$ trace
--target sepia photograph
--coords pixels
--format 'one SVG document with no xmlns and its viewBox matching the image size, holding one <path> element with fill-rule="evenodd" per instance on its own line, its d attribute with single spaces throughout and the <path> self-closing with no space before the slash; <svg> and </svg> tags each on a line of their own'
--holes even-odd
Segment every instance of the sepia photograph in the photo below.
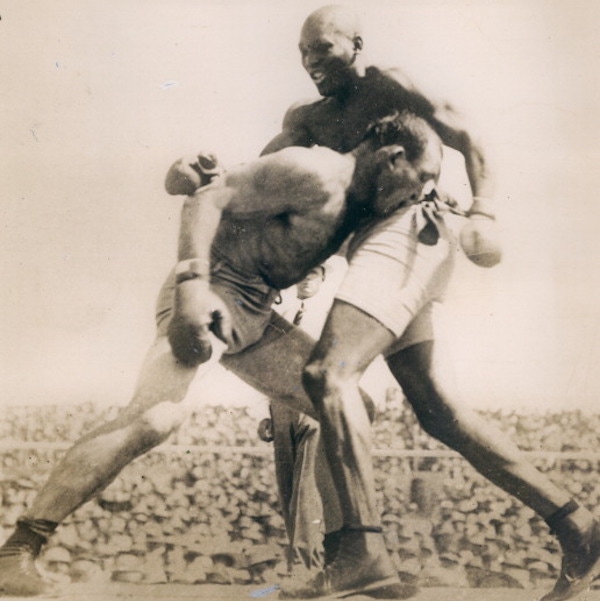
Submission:
<svg viewBox="0 0 600 601">
<path fill-rule="evenodd" d="M 600 262 L 600 169 L 600 69 L 600 6 L 591 0 L 287 0 L 69 0 L 17 2 L 0 3 L 0 109 L 1 272 L 4 284 L 0 300 L 0 599 L 116 600 L 405 599 L 423 601 L 600 601 Z"/>
</svg>

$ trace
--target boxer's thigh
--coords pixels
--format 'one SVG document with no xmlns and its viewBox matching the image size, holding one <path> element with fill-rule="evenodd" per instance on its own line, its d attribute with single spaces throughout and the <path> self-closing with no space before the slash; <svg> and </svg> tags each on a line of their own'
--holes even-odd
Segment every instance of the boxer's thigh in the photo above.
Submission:
<svg viewBox="0 0 600 601">
<path fill-rule="evenodd" d="M 185 366 L 178 362 L 173 356 L 169 342 L 165 336 L 157 336 L 146 355 L 137 380 L 133 396 L 130 402 L 121 412 L 120 421 L 136 419 L 143 414 L 150 416 L 155 420 L 157 427 L 172 430 L 183 422 L 190 414 L 197 403 L 195 399 L 191 399 L 187 394 L 190 385 L 199 372 L 205 372 L 215 365 L 214 361 L 204 364 L 198 368 Z"/>
<path fill-rule="evenodd" d="M 454 243 L 442 223 L 442 234 L 436 245 L 427 245 L 418 241 L 416 225 L 416 211 L 420 210 L 417 205 L 392 216 L 386 220 L 359 231 L 352 243 L 348 271 L 335 297 L 365 312 L 394 333 L 397 338 L 401 337 L 418 314 L 434 300 L 441 299 L 449 281 L 454 261 Z"/>
<path fill-rule="evenodd" d="M 315 373 L 323 373 L 329 377 L 356 378 L 360 377 L 373 360 L 387 348 L 395 339 L 394 333 L 376 319 L 362 310 L 336 298 L 330 311 L 320 338 L 311 356 L 310 364 Z"/>
<path fill-rule="evenodd" d="M 292 325 L 273 311 L 271 317 L 259 341 L 238 353 L 224 355 L 221 360 L 222 365 L 275 402 L 281 402 L 294 409 L 314 415 L 313 405 L 304 391 L 302 383 L 302 374 L 315 343 L 313 339 L 301 329 Z"/>
</svg>

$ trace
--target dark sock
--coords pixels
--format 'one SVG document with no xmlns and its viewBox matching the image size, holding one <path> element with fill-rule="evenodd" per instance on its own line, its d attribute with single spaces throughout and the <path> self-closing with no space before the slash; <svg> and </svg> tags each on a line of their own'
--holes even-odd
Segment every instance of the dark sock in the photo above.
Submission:
<svg viewBox="0 0 600 601">
<path fill-rule="evenodd" d="M 325 566 L 331 564 L 335 558 L 338 552 L 340 544 L 341 538 L 341 531 L 333 531 L 335 532 L 325 533 L 323 542 L 324 554 L 324 562 Z"/>
<path fill-rule="evenodd" d="M 344 526 L 340 529 L 339 533 L 346 532 L 354 532 L 375 533 L 382 533 L 383 531 L 382 527 L 378 526 L 371 526 L 360 525 L 356 526 Z"/>
<path fill-rule="evenodd" d="M 556 534 L 565 527 L 565 518 L 579 509 L 579 505 L 575 501 L 571 500 L 563 506 L 550 515 L 545 520 L 552 533 Z"/>
<path fill-rule="evenodd" d="M 48 539 L 57 527 L 58 523 L 47 520 L 26 518 L 20 518 L 17 522 L 15 530 L 0 549 L 0 556 L 12 554 L 24 550 L 31 552 L 36 557 L 39 555 L 42 545 L 46 543 Z"/>
</svg>

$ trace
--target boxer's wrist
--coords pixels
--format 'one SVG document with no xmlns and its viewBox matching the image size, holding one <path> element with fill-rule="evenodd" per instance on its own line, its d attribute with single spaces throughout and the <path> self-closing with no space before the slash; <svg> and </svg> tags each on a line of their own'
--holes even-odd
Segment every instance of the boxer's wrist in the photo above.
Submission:
<svg viewBox="0 0 600 601">
<path fill-rule="evenodd" d="M 495 220 L 495 214 L 493 208 L 493 201 L 486 197 L 475 196 L 471 206 L 467 212 L 467 216 L 470 218 L 475 216 L 479 216 Z"/>
<path fill-rule="evenodd" d="M 209 281 L 210 277 L 209 262 L 196 258 L 181 260 L 175 267 L 175 280 L 177 285 L 187 281 L 195 279 Z"/>
</svg>

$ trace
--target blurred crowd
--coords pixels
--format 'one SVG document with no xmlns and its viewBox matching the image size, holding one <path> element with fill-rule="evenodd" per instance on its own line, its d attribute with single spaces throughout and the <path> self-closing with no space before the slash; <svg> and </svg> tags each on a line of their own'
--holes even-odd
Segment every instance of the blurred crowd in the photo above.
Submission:
<svg viewBox="0 0 600 601">
<path fill-rule="evenodd" d="M 257 438 L 257 418 L 245 407 L 209 406 L 200 409 L 166 445 L 135 461 L 94 501 L 83 506 L 60 527 L 42 556 L 41 567 L 58 578 L 90 581 L 107 579 L 138 582 L 276 583 L 287 570 L 285 558 L 286 535 L 278 507 L 271 447 Z M 423 433 L 397 389 L 389 389 L 384 406 L 374 424 L 376 480 L 388 547 L 403 578 L 427 586 L 550 586 L 559 566 L 558 548 L 545 523 L 531 511 L 480 477 L 469 464 Z M 4 540 L 69 442 L 118 414 L 118 407 L 101 408 L 89 403 L 79 405 L 6 407 L 0 419 L 0 541 Z M 600 416 L 574 412 L 527 414 L 498 411 L 484 414 L 512 436 L 523 450 L 536 452 L 534 462 L 593 511 L 600 506 L 599 458 Z"/>
</svg>

